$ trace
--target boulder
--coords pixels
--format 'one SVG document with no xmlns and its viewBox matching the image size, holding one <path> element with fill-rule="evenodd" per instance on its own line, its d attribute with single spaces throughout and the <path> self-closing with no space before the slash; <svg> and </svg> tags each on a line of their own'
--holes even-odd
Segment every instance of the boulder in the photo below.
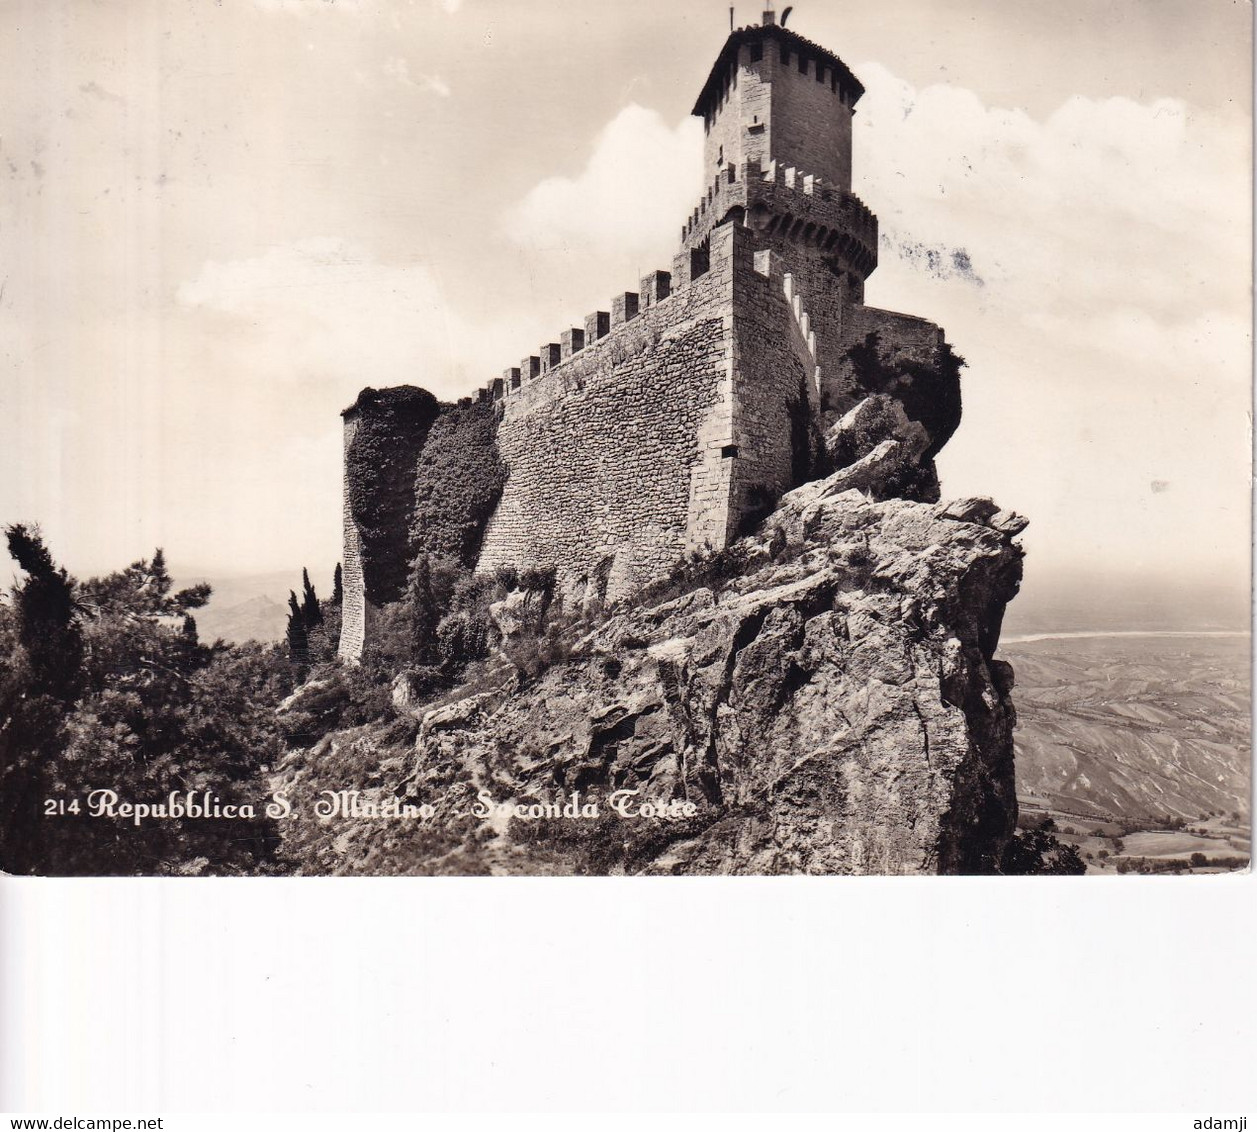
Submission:
<svg viewBox="0 0 1257 1132">
<path fill-rule="evenodd" d="M 865 398 L 830 426 L 824 437 L 824 450 L 830 465 L 838 470 L 842 485 L 857 488 L 873 499 L 910 498 L 933 503 L 938 497 L 938 483 L 932 460 L 924 459 L 931 442 L 924 425 L 907 417 L 902 404 L 886 394 L 875 394 Z"/>
</svg>

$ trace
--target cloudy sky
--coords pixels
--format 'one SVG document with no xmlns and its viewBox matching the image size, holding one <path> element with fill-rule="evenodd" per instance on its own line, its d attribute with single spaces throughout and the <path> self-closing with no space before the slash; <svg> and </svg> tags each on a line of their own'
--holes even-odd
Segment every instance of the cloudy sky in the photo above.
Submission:
<svg viewBox="0 0 1257 1132">
<path fill-rule="evenodd" d="M 115 568 L 163 544 L 172 560 L 218 575 L 311 567 L 325 575 L 339 555 L 340 411 L 365 385 L 422 384 L 446 399 L 463 395 L 672 258 L 680 221 L 697 200 L 702 126 L 687 113 L 729 26 L 727 1 L 590 0 L 0 0 L 0 521 L 39 520 L 56 555 L 80 575 Z M 945 495 L 987 494 L 1028 515 L 1031 577 L 1071 571 L 1246 579 L 1250 407 L 1250 6 L 1230 0 L 803 0 L 790 27 L 840 53 L 869 89 L 857 112 L 855 189 L 881 218 L 883 247 L 868 302 L 932 318 L 967 359 L 965 423 L 941 459 Z M 759 4 L 738 4 L 738 23 L 758 21 Z M 971 273 L 947 268 L 954 250 L 967 252 Z"/>
</svg>

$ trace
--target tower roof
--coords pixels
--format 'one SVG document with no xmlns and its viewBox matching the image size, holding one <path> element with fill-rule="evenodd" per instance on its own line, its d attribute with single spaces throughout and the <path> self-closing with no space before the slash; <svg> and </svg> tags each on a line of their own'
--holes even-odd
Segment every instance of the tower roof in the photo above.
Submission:
<svg viewBox="0 0 1257 1132">
<path fill-rule="evenodd" d="M 723 84 L 725 74 L 731 62 L 735 60 L 742 45 L 771 40 L 784 45 L 792 52 L 802 53 L 832 67 L 838 78 L 840 87 L 848 94 L 851 106 L 862 96 L 865 88 L 841 59 L 827 49 L 792 31 L 775 24 L 745 26 L 730 34 L 717 58 L 693 108 L 692 114 L 703 117 L 710 108 Z"/>
</svg>

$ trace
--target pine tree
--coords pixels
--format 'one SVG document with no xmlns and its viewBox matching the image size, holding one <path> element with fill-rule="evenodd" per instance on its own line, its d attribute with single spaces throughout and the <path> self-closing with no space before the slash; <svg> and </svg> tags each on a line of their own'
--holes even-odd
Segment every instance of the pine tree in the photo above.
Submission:
<svg viewBox="0 0 1257 1132">
<path fill-rule="evenodd" d="M 198 630 L 195 618 L 190 614 L 185 614 L 182 623 L 181 632 L 184 637 L 194 644 L 198 642 Z"/>
<path fill-rule="evenodd" d="M 39 529 L 17 524 L 5 528 L 9 553 L 29 577 L 13 590 L 19 640 L 26 652 L 34 680 L 33 691 L 64 700 L 72 699 L 83 656 L 83 640 L 77 617 L 75 583 L 64 568 L 58 568 L 44 545 Z"/>
<path fill-rule="evenodd" d="M 302 576 L 303 580 L 303 594 L 301 606 L 301 610 L 306 629 L 311 629 L 322 623 L 323 615 L 314 588 L 310 581 L 307 568 L 303 568 Z"/>
<path fill-rule="evenodd" d="M 342 566 L 338 561 L 335 568 L 333 582 L 333 590 L 331 598 L 332 605 L 341 606 L 343 603 L 343 589 Z"/>
</svg>

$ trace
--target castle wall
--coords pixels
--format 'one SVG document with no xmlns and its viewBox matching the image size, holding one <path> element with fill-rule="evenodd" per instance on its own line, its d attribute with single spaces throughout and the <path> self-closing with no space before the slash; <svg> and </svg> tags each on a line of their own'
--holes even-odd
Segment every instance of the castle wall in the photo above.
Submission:
<svg viewBox="0 0 1257 1132">
<path fill-rule="evenodd" d="M 756 235 L 757 246 L 769 252 L 773 280 L 789 274 L 790 297 L 798 302 L 800 310 L 807 314 L 807 327 L 813 338 L 815 361 L 821 371 L 817 397 L 812 403 L 817 411 L 817 426 L 821 431 L 867 395 L 857 379 L 849 354 L 852 347 L 862 345 L 871 332 L 878 335 L 880 353 L 886 361 L 909 360 L 925 365 L 936 365 L 944 339 L 943 330 L 926 319 L 866 306 L 860 301 L 863 285 L 852 273 L 840 269 L 834 256 L 823 254 L 814 246 L 788 238 L 779 230 Z"/>
<path fill-rule="evenodd" d="M 941 328 L 925 319 L 895 312 L 861 306 L 851 308 L 844 331 L 848 352 L 835 379 L 836 386 L 855 389 L 857 397 L 868 391 L 858 380 L 850 350 L 864 346 L 871 334 L 877 335 L 877 358 L 874 379 L 876 391 L 890 393 L 901 405 L 908 416 L 924 425 L 932 442 L 925 455 L 930 461 L 959 426 L 962 411 L 959 369 L 963 363 L 951 353 Z"/>
<path fill-rule="evenodd" d="M 850 344 L 861 342 L 872 332 L 877 332 L 883 351 L 896 356 L 907 357 L 924 364 L 932 364 L 936 359 L 936 352 L 944 343 L 944 332 L 939 326 L 921 317 L 865 306 L 851 307 L 844 333 L 844 340 Z"/>
<path fill-rule="evenodd" d="M 712 230 L 708 272 L 690 281 L 684 255 L 677 258 L 674 290 L 605 337 L 514 389 L 503 385 L 496 443 L 509 475 L 501 501 L 489 523 L 478 568 L 482 573 L 500 566 L 556 566 L 570 588 L 582 579 L 608 578 L 606 593 L 614 600 L 667 569 L 690 550 L 723 547 L 809 472 L 817 434 L 816 339 L 800 327 L 784 280 L 791 262 L 767 242 L 748 228 L 728 223 Z M 839 278 L 817 267 L 816 306 L 831 318 L 835 351 L 840 337 L 842 289 Z"/>
<path fill-rule="evenodd" d="M 343 503 L 342 596 L 341 626 L 338 653 L 342 659 L 356 661 L 361 657 L 367 634 L 369 611 L 364 582 L 361 539 L 353 517 L 349 479 L 347 473 L 344 480 Z M 357 432 L 359 422 L 356 415 L 348 415 L 344 421 L 344 450 L 347 456 Z"/>
<path fill-rule="evenodd" d="M 895 396 L 941 447 L 959 419 L 958 360 L 944 346 L 942 331 L 924 319 L 863 307 L 864 281 L 877 265 L 877 219 L 851 191 L 852 114 L 863 88 L 839 58 L 770 22 L 762 26 L 733 33 L 716 61 L 694 109 L 705 121 L 706 184 L 697 206 L 681 225 L 681 245 L 671 273 L 659 271 L 526 356 L 457 407 L 440 406 L 422 390 L 366 390 L 346 419 L 346 461 L 358 470 L 346 481 L 343 656 L 360 656 L 373 606 L 400 598 L 409 558 L 416 552 L 457 559 L 483 573 L 501 567 L 555 567 L 564 592 L 618 598 L 665 572 L 690 551 L 723 548 L 813 472 L 825 428 L 874 389 Z M 878 335 L 878 356 L 858 352 L 872 332 Z"/>
<path fill-rule="evenodd" d="M 754 235 L 744 231 L 735 243 L 733 346 L 734 398 L 733 433 L 738 452 L 730 504 L 730 525 L 735 535 L 770 509 L 777 499 L 807 474 L 811 448 L 810 425 L 813 395 L 808 385 L 815 367 L 786 297 L 779 260 L 765 259 Z"/>
<path fill-rule="evenodd" d="M 728 499 L 733 473 L 725 450 L 732 442 L 731 344 L 734 232 L 730 229 L 713 234 L 708 271 L 661 298 L 644 287 L 645 304 L 638 315 L 503 396 L 496 443 L 508 476 L 503 495 L 487 527 L 478 567 L 483 573 L 500 565 L 557 567 L 568 589 L 583 579 L 606 578 L 606 593 L 614 599 L 670 567 L 693 545 L 724 546 L 728 536 Z"/>
<path fill-rule="evenodd" d="M 814 243 L 792 237 L 795 225 L 765 232 L 733 222 L 711 229 L 704 257 L 683 248 L 671 273 L 651 273 L 638 292 L 616 296 L 612 315 L 590 315 L 588 335 L 571 330 L 489 386 L 475 405 L 445 407 L 437 421 L 486 418 L 481 451 L 432 455 L 445 486 L 416 513 L 415 547 L 463 558 L 479 546 L 477 570 L 554 566 L 569 593 L 591 585 L 614 600 L 666 571 L 690 550 L 722 548 L 808 475 L 822 428 L 864 396 L 848 352 L 876 331 L 882 357 L 932 363 L 938 358 L 943 332 L 925 320 L 853 303 L 858 282 Z M 373 608 L 368 593 L 366 537 L 354 521 L 346 482 L 342 657 L 360 657 Z M 505 470 L 506 485 L 485 495 L 487 526 L 478 518 L 467 551 L 453 552 L 437 535 L 433 522 L 467 525 L 468 508 L 451 502 L 470 477 L 445 466 L 473 459 Z M 356 410 L 346 415 L 345 452 L 352 448 L 361 425 Z M 422 436 L 406 434 L 397 444 L 427 448 Z"/>
<path fill-rule="evenodd" d="M 844 326 L 852 307 L 850 302 L 851 286 L 833 271 L 816 248 L 796 244 L 779 234 L 760 238 L 762 245 L 771 250 L 774 275 L 790 276 L 791 298 L 797 297 L 801 309 L 807 313 L 809 329 L 815 340 L 816 361 L 822 372 L 822 382 L 816 404 L 819 413 L 824 414 L 841 407 L 848 398 L 845 389 L 832 378 L 839 372 L 845 351 Z"/>
<path fill-rule="evenodd" d="M 926 365 L 936 365 L 944 340 L 944 331 L 937 325 L 923 318 L 860 305 L 847 308 L 841 339 L 842 352 L 835 365 L 826 374 L 826 397 L 838 412 L 846 412 L 863 394 L 855 377 L 852 364 L 847 352 L 851 347 L 863 345 L 870 333 L 877 333 L 880 354 L 888 362 L 907 360 Z"/>
</svg>

